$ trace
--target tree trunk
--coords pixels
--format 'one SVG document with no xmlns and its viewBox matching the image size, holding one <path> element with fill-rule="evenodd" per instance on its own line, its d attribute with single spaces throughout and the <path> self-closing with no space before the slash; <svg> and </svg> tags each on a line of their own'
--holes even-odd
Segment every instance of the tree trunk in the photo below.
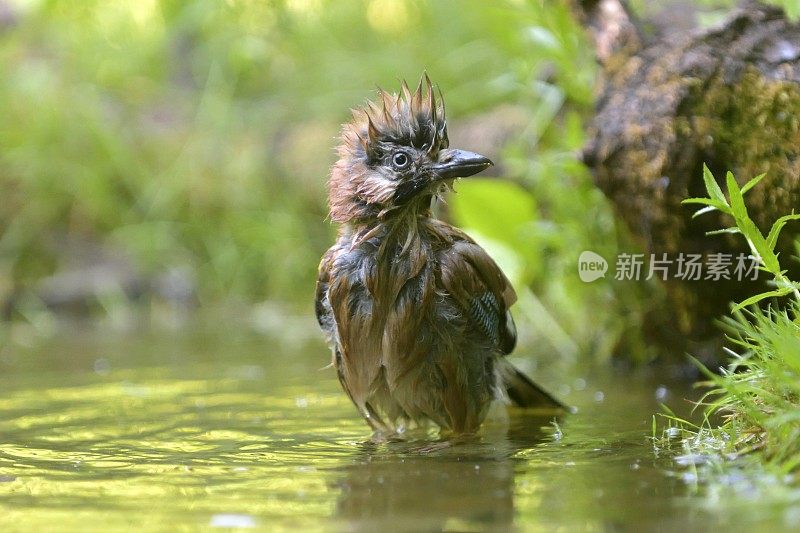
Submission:
<svg viewBox="0 0 800 533">
<path fill-rule="evenodd" d="M 768 231 L 774 220 L 798 207 L 800 195 L 800 25 L 788 22 L 782 10 L 751 1 L 743 2 L 721 26 L 684 32 L 659 32 L 649 39 L 621 0 L 587 0 L 575 4 L 577 14 L 592 34 L 601 68 L 596 107 L 583 157 L 596 182 L 613 204 L 618 215 L 647 252 L 676 259 L 679 254 L 748 253 L 741 235 L 705 236 L 706 231 L 732 225 L 716 212 L 694 219 L 690 216 L 697 206 L 682 206 L 682 199 L 705 195 L 701 171 L 704 162 L 719 179 L 731 169 L 740 185 L 758 174 L 767 173 L 766 178 L 745 196 L 752 217 L 762 231 Z M 714 319 L 725 314 L 731 301 L 740 301 L 764 288 L 757 283 L 736 281 L 683 281 L 674 279 L 674 270 L 665 283 L 668 306 L 650 320 L 649 337 L 678 356 L 720 336 Z M 785 268 L 798 263 L 789 257 L 794 254 L 795 229 L 788 225 L 778 247 Z"/>
</svg>

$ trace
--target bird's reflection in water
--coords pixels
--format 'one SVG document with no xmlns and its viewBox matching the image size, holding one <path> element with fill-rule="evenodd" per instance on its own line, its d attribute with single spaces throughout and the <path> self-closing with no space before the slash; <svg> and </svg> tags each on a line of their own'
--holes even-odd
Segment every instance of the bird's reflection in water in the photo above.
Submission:
<svg viewBox="0 0 800 533">
<path fill-rule="evenodd" d="M 512 416 L 502 431 L 490 428 L 479 437 L 449 446 L 428 446 L 419 442 L 396 442 L 379 445 L 367 443 L 361 445 L 361 453 L 353 464 L 342 468 L 343 474 L 336 485 L 340 492 L 337 507 L 337 516 L 345 530 L 366 531 L 444 531 L 506 530 L 512 527 L 514 516 L 515 469 L 520 460 L 515 458 L 518 452 L 553 439 L 552 422 L 554 417 L 519 412 Z"/>
</svg>

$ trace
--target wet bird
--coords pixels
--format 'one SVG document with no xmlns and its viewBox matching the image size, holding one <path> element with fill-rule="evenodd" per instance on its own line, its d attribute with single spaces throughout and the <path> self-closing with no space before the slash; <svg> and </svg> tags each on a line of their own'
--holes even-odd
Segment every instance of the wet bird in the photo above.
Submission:
<svg viewBox="0 0 800 533">
<path fill-rule="evenodd" d="M 342 129 L 337 161 L 332 168 L 329 183 L 330 218 L 341 225 L 336 243 L 322 256 L 316 290 L 316 317 L 332 349 L 333 363 L 343 388 L 376 435 L 395 435 L 414 425 L 437 424 L 443 431 L 458 435 L 476 433 L 492 400 L 506 398 L 518 406 L 562 409 L 562 405 L 509 363 L 503 356 L 513 351 L 517 335 L 509 308 L 517 298 L 506 276 L 489 255 L 464 232 L 432 216 L 431 204 L 459 178 L 475 175 L 493 164 L 486 156 L 449 147 L 443 98 L 437 97 L 426 74 L 413 94 L 404 81 L 399 96 L 378 90 L 378 103 L 367 102 Z"/>
</svg>

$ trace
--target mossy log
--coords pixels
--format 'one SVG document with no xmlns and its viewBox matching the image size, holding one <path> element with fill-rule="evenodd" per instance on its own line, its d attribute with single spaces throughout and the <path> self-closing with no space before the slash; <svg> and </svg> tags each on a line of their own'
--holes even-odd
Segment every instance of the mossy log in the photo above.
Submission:
<svg viewBox="0 0 800 533">
<path fill-rule="evenodd" d="M 583 156 L 596 182 L 613 204 L 620 219 L 647 252 L 675 257 L 680 253 L 740 253 L 749 251 L 740 235 L 705 236 L 706 231 L 731 225 L 717 212 L 692 219 L 693 207 L 680 204 L 687 197 L 706 196 L 702 178 L 702 163 L 706 163 L 719 180 L 730 169 L 741 184 L 763 172 L 768 176 L 746 196 L 752 217 L 762 231 L 768 231 L 773 221 L 800 206 L 800 25 L 788 21 L 781 9 L 750 1 L 741 3 L 721 25 L 684 32 L 661 32 L 649 37 L 621 0 L 596 0 L 576 3 L 577 14 L 593 35 L 600 67 L 596 106 Z M 666 283 L 667 306 L 652 317 L 649 337 L 680 357 L 685 350 L 694 351 L 720 336 L 714 319 L 727 313 L 731 301 L 740 301 L 760 290 L 758 284 L 736 281 L 684 281 L 669 279 Z M 788 225 L 778 246 L 784 266 L 797 270 L 794 229 Z"/>
</svg>

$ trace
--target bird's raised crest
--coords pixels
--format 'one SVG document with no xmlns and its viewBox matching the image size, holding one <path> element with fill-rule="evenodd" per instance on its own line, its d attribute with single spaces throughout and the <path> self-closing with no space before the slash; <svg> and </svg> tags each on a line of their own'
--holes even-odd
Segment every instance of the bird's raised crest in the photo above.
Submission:
<svg viewBox="0 0 800 533">
<path fill-rule="evenodd" d="M 377 97 L 352 111 L 352 119 L 342 126 L 340 143 L 337 150 L 339 158 L 332 168 L 329 183 L 329 204 L 331 221 L 340 222 L 385 217 L 403 205 L 398 200 L 402 191 L 407 191 L 407 197 L 425 189 L 425 180 L 433 174 L 424 167 L 419 167 L 421 161 L 431 162 L 436 160 L 440 152 L 449 146 L 445 116 L 445 106 L 439 89 L 434 86 L 427 74 L 422 75 L 413 93 L 406 82 L 401 82 L 399 91 L 395 94 L 377 87 Z M 402 182 L 391 177 L 390 156 L 403 150 L 415 160 L 414 169 L 423 168 L 423 172 L 415 177 L 408 176 Z"/>
<path fill-rule="evenodd" d="M 365 105 L 353 113 L 353 119 L 344 126 L 342 135 L 344 140 L 358 141 L 368 155 L 373 156 L 377 154 L 382 144 L 389 143 L 413 146 L 420 148 L 425 147 L 432 153 L 448 146 L 444 101 L 440 90 L 437 98 L 435 89 L 427 74 L 423 74 L 414 92 L 411 91 L 406 81 L 402 81 L 399 95 L 377 88 L 378 98 L 374 101 L 367 101 Z"/>
</svg>

